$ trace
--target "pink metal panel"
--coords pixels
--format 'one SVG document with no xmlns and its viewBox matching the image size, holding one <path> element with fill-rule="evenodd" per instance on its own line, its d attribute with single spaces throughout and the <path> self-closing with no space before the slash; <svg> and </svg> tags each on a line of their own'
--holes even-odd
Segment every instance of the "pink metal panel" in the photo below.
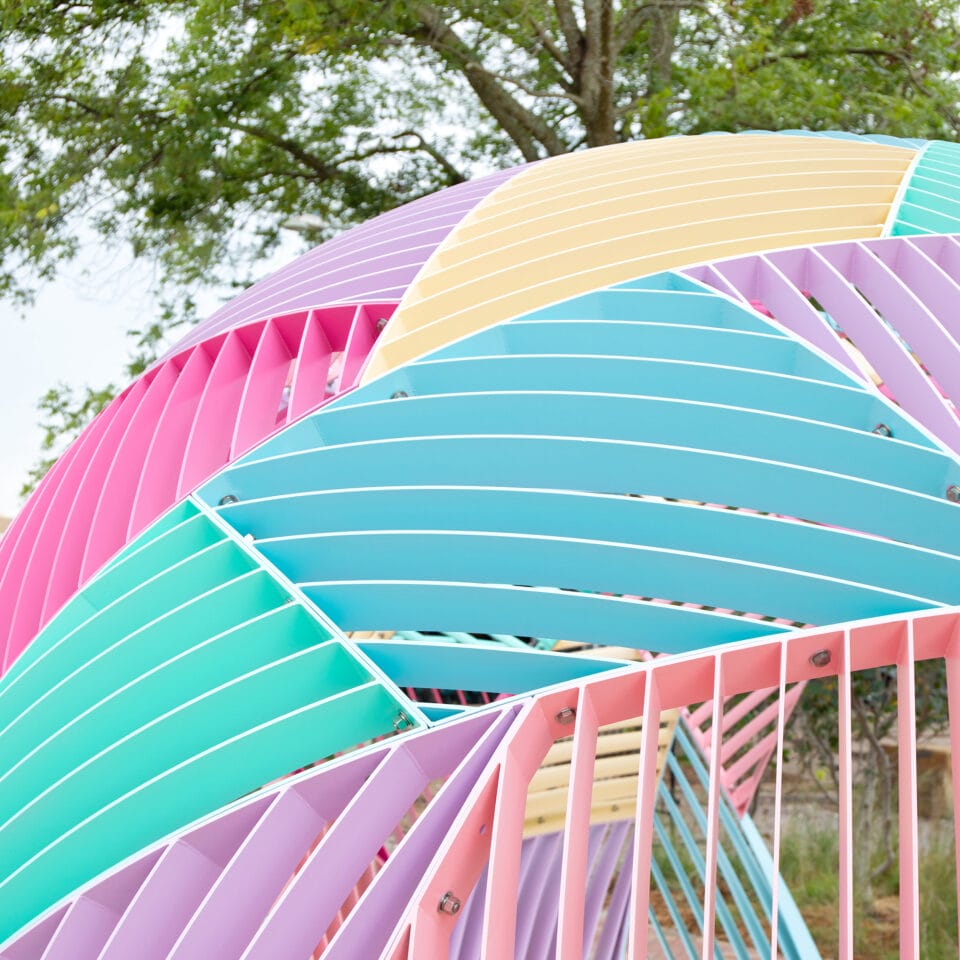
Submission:
<svg viewBox="0 0 960 960">
<path fill-rule="evenodd" d="M 702 960 L 713 960 L 715 933 L 717 865 L 719 838 L 720 779 L 722 736 L 715 736 L 711 744 L 709 773 L 710 779 L 708 798 L 703 916 Z M 718 654 L 714 659 L 714 681 L 712 719 L 712 729 L 719 732 L 722 728 L 722 721 L 724 692 L 722 659 Z"/>
<path fill-rule="evenodd" d="M 581 960 L 584 952 L 584 913 L 586 884 L 588 869 L 588 842 L 598 730 L 597 716 L 590 689 L 583 688 L 579 691 L 564 835 L 561 872 L 560 907 L 558 926 L 557 960 Z"/>
<path fill-rule="evenodd" d="M 772 851 L 771 892 L 771 917 L 770 960 L 777 960 L 778 953 L 779 915 L 780 852 L 782 828 L 782 795 L 783 773 L 784 735 L 787 714 L 785 706 L 786 674 L 786 646 L 780 649 L 779 679 L 777 700 L 778 712 L 776 736 L 776 758 L 773 835 Z"/>
<path fill-rule="evenodd" d="M 157 369 L 148 388 L 130 419 L 102 486 L 99 498 L 89 525 L 89 535 L 83 553 L 78 582 L 85 582 L 125 544 L 128 523 L 136 492 L 137 480 L 153 434 L 153 429 L 168 399 L 177 377 L 177 372 L 173 365 L 167 364 Z"/>
<path fill-rule="evenodd" d="M 643 694 L 642 735 L 639 757 L 639 770 L 635 837 L 632 864 L 632 896 L 630 904 L 630 925 L 629 956 L 634 960 L 642 960 L 647 950 L 650 874 L 653 828 L 652 817 L 648 815 L 654 805 L 658 775 L 657 766 L 660 718 L 662 708 L 658 677 L 647 673 Z"/>
<path fill-rule="evenodd" d="M 138 533 L 160 514 L 164 508 L 176 502 L 179 470 L 198 402 L 211 371 L 214 359 L 223 339 L 200 345 L 183 360 L 178 379 L 158 420 L 141 472 L 128 529 L 128 540 Z"/>
<path fill-rule="evenodd" d="M 116 446 L 146 389 L 145 381 L 140 380 L 128 393 L 105 428 L 75 487 L 64 489 L 64 500 L 69 497 L 69 507 L 65 513 L 51 509 L 44 531 L 37 536 L 30 564 L 25 569 L 11 627 L 11 634 L 22 639 L 24 645 L 35 635 L 48 609 L 52 616 L 73 594 L 78 586 L 82 551 L 75 546 L 85 535 L 90 515 L 94 510 L 107 471 L 112 462 Z"/>
<path fill-rule="evenodd" d="M 900 958 L 920 959 L 919 877 L 918 855 L 919 851 L 917 793 L 917 753 L 915 679 L 915 656 L 913 622 L 907 621 L 902 628 L 903 636 L 900 655 L 897 660 L 898 775 L 898 786 L 900 905 Z"/>
<path fill-rule="evenodd" d="M 838 683 L 839 751 L 839 952 L 840 960 L 853 960 L 853 922 L 854 880 L 852 782 L 851 673 L 851 640 L 849 630 L 844 630 L 840 653 L 841 669 Z"/>
<path fill-rule="evenodd" d="M 305 324 L 291 387 L 287 411 L 287 423 L 294 422 L 327 399 L 327 384 L 331 360 L 334 349 L 316 311 L 311 311 Z"/>
<path fill-rule="evenodd" d="M 218 354 L 200 395 L 181 462 L 181 468 L 177 483 L 177 500 L 185 496 L 216 471 L 229 462 L 231 439 L 240 408 L 240 402 L 252 358 L 240 330 L 233 330 L 228 335 Z"/>
<path fill-rule="evenodd" d="M 234 459 L 246 452 L 276 429 L 284 388 L 295 352 L 291 350 L 276 320 L 271 319 L 264 325 L 252 359 L 248 376 L 244 384 L 229 450 L 229 459 Z"/>
</svg>

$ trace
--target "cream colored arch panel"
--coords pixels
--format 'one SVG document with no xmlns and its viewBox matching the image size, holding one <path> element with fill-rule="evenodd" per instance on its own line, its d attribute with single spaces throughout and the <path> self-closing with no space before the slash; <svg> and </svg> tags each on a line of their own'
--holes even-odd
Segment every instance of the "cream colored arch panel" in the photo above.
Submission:
<svg viewBox="0 0 960 960">
<path fill-rule="evenodd" d="M 364 377 L 368 380 L 460 337 L 553 302 L 645 274 L 703 261 L 787 246 L 879 236 L 915 150 L 870 142 L 748 134 L 641 141 L 553 158 L 531 167 L 493 192 L 468 215 L 427 262 L 378 342 Z"/>
</svg>

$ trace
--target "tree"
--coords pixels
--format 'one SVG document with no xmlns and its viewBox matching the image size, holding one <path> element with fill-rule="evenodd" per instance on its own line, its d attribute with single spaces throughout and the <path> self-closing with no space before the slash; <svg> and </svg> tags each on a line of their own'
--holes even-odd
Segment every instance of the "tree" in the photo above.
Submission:
<svg viewBox="0 0 960 960">
<path fill-rule="evenodd" d="M 896 792 L 898 779 L 895 759 L 891 755 L 891 739 L 896 737 L 898 711 L 896 666 L 857 671 L 851 674 L 850 699 L 852 732 L 855 744 L 852 756 L 855 809 L 855 863 L 866 891 L 897 862 Z M 838 809 L 840 787 L 838 677 L 810 681 L 804 691 L 796 719 L 788 729 L 789 748 L 823 794 L 829 809 Z M 946 674 L 944 660 L 923 660 L 915 662 L 915 720 L 918 737 L 930 737 L 943 732 L 949 725 Z"/>
<path fill-rule="evenodd" d="M 580 0 L 237 0 L 0 0 L 0 295 L 27 303 L 36 286 L 76 253 L 81 224 L 157 265 L 159 314 L 139 331 L 130 374 L 150 363 L 156 343 L 173 324 L 194 320 L 191 293 L 198 285 L 245 284 L 251 267 L 274 247 L 290 218 L 310 213 L 309 244 L 373 214 L 491 168 L 633 138 L 751 128 L 827 128 L 951 139 L 959 133 L 957 0 Z M 106 401 L 109 388 L 69 397 L 55 388 L 42 403 L 52 451 Z"/>
</svg>

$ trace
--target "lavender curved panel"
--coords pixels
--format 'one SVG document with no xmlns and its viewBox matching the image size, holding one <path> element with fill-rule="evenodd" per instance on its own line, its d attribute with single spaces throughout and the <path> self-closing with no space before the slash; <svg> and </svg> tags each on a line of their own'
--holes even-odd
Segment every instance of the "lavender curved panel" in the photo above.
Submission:
<svg viewBox="0 0 960 960">
<path fill-rule="evenodd" d="M 951 451 L 960 452 L 960 325 L 955 308 L 960 299 L 960 235 L 889 238 L 805 247 L 716 262 L 688 269 L 686 275 L 749 304 L 796 336 L 841 361 L 850 372 L 897 404 Z M 885 432 L 890 425 L 879 425 L 878 430 Z"/>
<path fill-rule="evenodd" d="M 396 305 L 392 301 L 297 312 L 242 325 L 185 348 L 153 368 L 117 397 L 64 455 L 4 537 L 0 557 L 0 671 L 1 675 L 63 604 L 132 538 L 205 480 L 268 437 L 355 385 L 372 346 Z"/>
<path fill-rule="evenodd" d="M 374 300 L 399 300 L 432 252 L 473 208 L 500 185 L 527 168 L 518 166 L 432 194 L 393 210 L 349 230 L 305 254 L 249 288 L 187 334 L 173 349 L 179 350 L 231 328 L 278 312 L 306 309 L 319 305 Z"/>
</svg>

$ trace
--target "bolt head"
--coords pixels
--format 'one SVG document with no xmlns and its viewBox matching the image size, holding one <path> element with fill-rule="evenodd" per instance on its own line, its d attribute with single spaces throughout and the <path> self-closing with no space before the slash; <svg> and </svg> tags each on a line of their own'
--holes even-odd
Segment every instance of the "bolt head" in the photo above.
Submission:
<svg viewBox="0 0 960 960">
<path fill-rule="evenodd" d="M 438 904 L 438 912 L 444 913 L 450 915 L 456 915 L 459 911 L 461 907 L 461 901 L 451 891 L 447 891 L 442 896 Z"/>
<path fill-rule="evenodd" d="M 893 437 L 893 430 L 887 425 L 883 423 L 878 423 L 873 427 L 872 433 L 878 435 L 886 437 Z"/>
<path fill-rule="evenodd" d="M 391 395 L 390 399 L 395 399 L 406 398 L 408 397 L 408 393 L 402 390 L 398 390 Z"/>
<path fill-rule="evenodd" d="M 817 651 L 810 656 L 809 661 L 812 665 L 820 668 L 825 667 L 831 663 L 832 656 L 829 650 L 824 649 Z"/>
<path fill-rule="evenodd" d="M 950 501 L 956 503 L 960 503 L 960 485 L 954 484 L 949 484 L 946 489 L 946 498 Z"/>
<path fill-rule="evenodd" d="M 232 494 L 225 494 L 219 501 L 219 505 L 222 506 L 238 503 L 240 498 Z"/>
<path fill-rule="evenodd" d="M 555 720 L 562 725 L 569 725 L 575 723 L 576 713 L 576 709 L 572 707 L 564 707 L 555 714 Z"/>
</svg>

